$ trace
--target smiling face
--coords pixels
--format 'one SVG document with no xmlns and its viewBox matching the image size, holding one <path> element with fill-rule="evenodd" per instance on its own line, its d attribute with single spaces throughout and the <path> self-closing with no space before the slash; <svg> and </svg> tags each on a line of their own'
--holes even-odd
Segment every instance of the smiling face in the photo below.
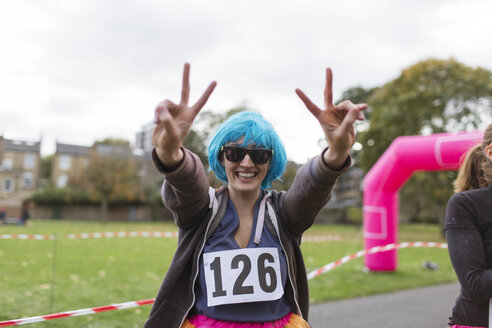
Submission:
<svg viewBox="0 0 492 328">
<path fill-rule="evenodd" d="M 269 161 L 265 164 L 254 164 L 248 154 L 239 162 L 231 162 L 222 154 L 222 159 L 227 177 L 228 181 L 228 187 L 231 192 L 238 193 L 259 193 L 263 179 L 264 179 L 268 171 L 269 165 Z M 231 146 L 242 147 L 242 139 L 236 142 L 227 144 L 226 146 Z M 255 148 L 255 145 L 248 145 L 248 148 Z"/>
</svg>

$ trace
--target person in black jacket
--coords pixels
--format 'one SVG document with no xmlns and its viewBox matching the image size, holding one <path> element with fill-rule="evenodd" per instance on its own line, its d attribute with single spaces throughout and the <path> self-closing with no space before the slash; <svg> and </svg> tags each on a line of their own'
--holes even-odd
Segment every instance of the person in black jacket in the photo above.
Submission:
<svg viewBox="0 0 492 328">
<path fill-rule="evenodd" d="M 329 147 L 302 166 L 288 191 L 267 191 L 272 181 L 280 177 L 285 168 L 286 157 L 284 147 L 273 126 L 259 113 L 243 112 L 233 115 L 220 126 L 210 142 L 208 150 L 209 163 L 216 176 L 225 183 L 218 191 L 211 188 L 202 164 L 197 156 L 182 146 L 196 116 L 217 84 L 213 81 L 199 100 L 193 105 L 189 105 L 189 64 L 184 65 L 183 84 L 180 104 L 167 99 L 156 106 L 152 158 L 156 167 L 165 177 L 162 192 L 163 202 L 172 213 L 179 230 L 178 247 L 157 296 L 146 323 L 145 328 L 279 327 L 294 328 L 308 328 L 309 300 L 307 278 L 300 245 L 302 235 L 313 223 L 318 212 L 328 201 L 337 178 L 351 166 L 350 151 L 355 141 L 354 121 L 364 119 L 362 112 L 368 105 L 345 101 L 335 106 L 332 101 L 332 70 L 326 69 L 326 84 L 323 108 L 319 108 L 298 88 L 296 92 L 307 108 L 318 121 L 326 137 Z"/>
<path fill-rule="evenodd" d="M 464 161 L 460 167 L 458 177 L 455 183 L 456 194 L 451 197 L 447 206 L 444 229 L 450 257 L 461 286 L 461 290 L 452 311 L 452 315 L 449 319 L 449 325 L 456 328 L 463 327 L 488 327 L 489 313 L 489 301 L 492 297 L 492 142 L 492 124 L 490 124 L 485 131 L 482 143 L 473 147 L 468 151 Z"/>
<path fill-rule="evenodd" d="M 4 208 L 2 207 L 0 207 L 0 223 L 3 224 L 7 224 L 6 219 L 6 213 Z"/>
</svg>

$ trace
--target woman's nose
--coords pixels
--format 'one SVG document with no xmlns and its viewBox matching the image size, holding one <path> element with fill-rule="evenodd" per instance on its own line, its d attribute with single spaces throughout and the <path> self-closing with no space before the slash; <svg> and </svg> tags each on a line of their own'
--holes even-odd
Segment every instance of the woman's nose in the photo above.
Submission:
<svg viewBox="0 0 492 328">
<path fill-rule="evenodd" d="M 252 167 L 254 164 L 250 158 L 249 154 L 246 154 L 242 161 L 241 161 L 240 165 L 244 167 Z"/>
</svg>

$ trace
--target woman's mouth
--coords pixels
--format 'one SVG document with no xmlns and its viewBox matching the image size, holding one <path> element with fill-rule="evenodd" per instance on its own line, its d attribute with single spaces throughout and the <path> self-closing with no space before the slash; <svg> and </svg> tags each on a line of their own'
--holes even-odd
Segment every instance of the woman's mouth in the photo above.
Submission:
<svg viewBox="0 0 492 328">
<path fill-rule="evenodd" d="M 236 172 L 236 176 L 240 178 L 247 179 L 251 179 L 255 177 L 256 177 L 257 173 L 255 172 Z"/>
</svg>

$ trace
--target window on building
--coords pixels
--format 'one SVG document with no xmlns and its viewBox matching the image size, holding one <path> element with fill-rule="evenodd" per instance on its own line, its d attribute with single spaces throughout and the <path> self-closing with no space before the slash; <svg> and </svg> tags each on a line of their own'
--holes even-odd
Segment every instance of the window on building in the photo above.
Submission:
<svg viewBox="0 0 492 328">
<path fill-rule="evenodd" d="M 60 175 L 57 180 L 57 186 L 58 188 L 62 188 L 66 186 L 68 181 L 68 175 Z"/>
<path fill-rule="evenodd" d="M 1 187 L 2 192 L 7 193 L 12 193 L 14 190 L 14 180 L 10 178 L 5 178 L 2 180 Z"/>
<path fill-rule="evenodd" d="M 33 169 L 35 166 L 35 155 L 31 153 L 28 153 L 24 155 L 24 164 L 23 162 L 24 169 Z"/>
<path fill-rule="evenodd" d="M 34 174 L 31 172 L 25 172 L 23 175 L 23 187 L 26 188 L 33 188 L 34 182 Z"/>
<path fill-rule="evenodd" d="M 59 168 L 62 170 L 68 170 L 70 169 L 71 159 L 69 155 L 61 155 L 59 158 Z"/>
<path fill-rule="evenodd" d="M 4 158 L 2 162 L 1 169 L 2 170 L 7 171 L 11 171 L 13 168 L 13 163 L 12 159 L 8 158 Z"/>
</svg>

